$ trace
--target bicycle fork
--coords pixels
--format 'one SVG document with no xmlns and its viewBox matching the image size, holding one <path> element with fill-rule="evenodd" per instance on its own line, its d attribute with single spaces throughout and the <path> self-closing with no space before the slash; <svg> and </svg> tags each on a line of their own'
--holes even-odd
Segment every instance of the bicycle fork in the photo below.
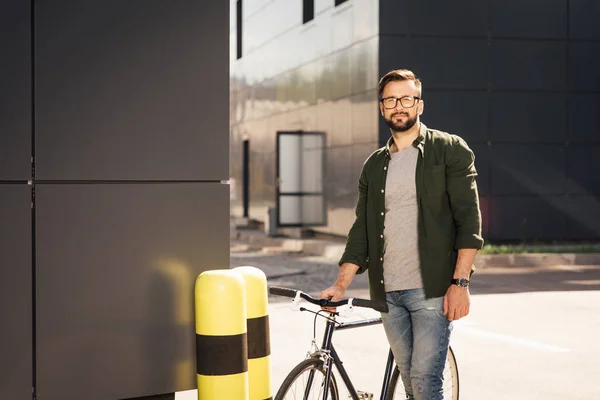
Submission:
<svg viewBox="0 0 600 400">
<path fill-rule="evenodd" d="M 330 355 L 331 347 L 331 342 L 334 330 L 335 330 L 335 321 L 327 320 L 323 342 L 321 348 L 324 354 L 325 381 L 324 389 L 324 393 L 323 400 L 327 400 L 328 399 L 333 360 Z"/>
</svg>

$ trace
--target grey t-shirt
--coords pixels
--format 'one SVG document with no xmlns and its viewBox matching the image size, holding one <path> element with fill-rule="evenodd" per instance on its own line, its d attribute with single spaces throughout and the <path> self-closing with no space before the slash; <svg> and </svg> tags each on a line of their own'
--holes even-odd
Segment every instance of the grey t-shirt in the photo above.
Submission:
<svg viewBox="0 0 600 400">
<path fill-rule="evenodd" d="M 391 157 L 388 167 L 385 192 L 384 258 L 383 263 L 385 287 L 385 291 L 403 290 L 423 287 L 420 271 L 420 261 L 418 247 L 418 209 L 415 178 L 417 159 L 420 150 L 412 145 L 400 151 L 390 153 Z"/>
</svg>

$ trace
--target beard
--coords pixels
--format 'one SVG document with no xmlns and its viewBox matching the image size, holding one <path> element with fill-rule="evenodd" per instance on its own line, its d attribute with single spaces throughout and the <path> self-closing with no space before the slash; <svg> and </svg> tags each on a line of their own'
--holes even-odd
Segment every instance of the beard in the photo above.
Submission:
<svg viewBox="0 0 600 400">
<path fill-rule="evenodd" d="M 416 113 L 412 118 L 407 113 L 407 120 L 404 122 L 400 121 L 396 122 L 392 119 L 397 113 L 392 115 L 391 115 L 389 119 L 385 117 L 385 121 L 389 128 L 394 132 L 404 132 L 408 130 L 413 127 L 416 123 L 418 117 Z"/>
</svg>

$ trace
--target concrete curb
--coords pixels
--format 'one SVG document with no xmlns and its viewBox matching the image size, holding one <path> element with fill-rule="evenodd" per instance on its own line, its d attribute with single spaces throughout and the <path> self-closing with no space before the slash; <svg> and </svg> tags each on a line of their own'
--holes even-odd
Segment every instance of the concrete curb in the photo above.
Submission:
<svg viewBox="0 0 600 400">
<path fill-rule="evenodd" d="M 600 253 L 537 253 L 535 254 L 501 254 L 493 255 L 483 254 L 477 255 L 475 263 L 476 267 L 520 266 L 574 265 L 600 265 Z"/>
<path fill-rule="evenodd" d="M 262 231 L 248 230 L 238 230 L 231 238 L 253 245 L 261 247 L 267 252 L 288 252 L 309 254 L 323 257 L 335 263 L 341 258 L 345 247 L 344 243 L 313 239 L 298 239 L 279 237 L 268 237 Z M 600 265 L 600 253 L 536 253 L 534 254 L 480 254 L 476 256 L 475 264 L 476 268 L 491 267 L 500 267 L 517 266 L 521 267 L 534 266 L 563 265 Z"/>
</svg>

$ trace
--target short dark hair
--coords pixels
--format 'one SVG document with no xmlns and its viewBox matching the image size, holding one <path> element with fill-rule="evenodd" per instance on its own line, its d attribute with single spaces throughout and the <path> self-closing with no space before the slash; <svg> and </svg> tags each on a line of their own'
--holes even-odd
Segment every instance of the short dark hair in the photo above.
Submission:
<svg viewBox="0 0 600 400">
<path fill-rule="evenodd" d="M 381 98 L 385 87 L 388 83 L 395 81 L 414 81 L 416 87 L 421 97 L 422 93 L 422 84 L 421 82 L 412 71 L 405 69 L 396 69 L 398 70 L 393 70 L 385 74 L 380 80 L 378 86 L 378 92 L 379 98 Z"/>
</svg>

